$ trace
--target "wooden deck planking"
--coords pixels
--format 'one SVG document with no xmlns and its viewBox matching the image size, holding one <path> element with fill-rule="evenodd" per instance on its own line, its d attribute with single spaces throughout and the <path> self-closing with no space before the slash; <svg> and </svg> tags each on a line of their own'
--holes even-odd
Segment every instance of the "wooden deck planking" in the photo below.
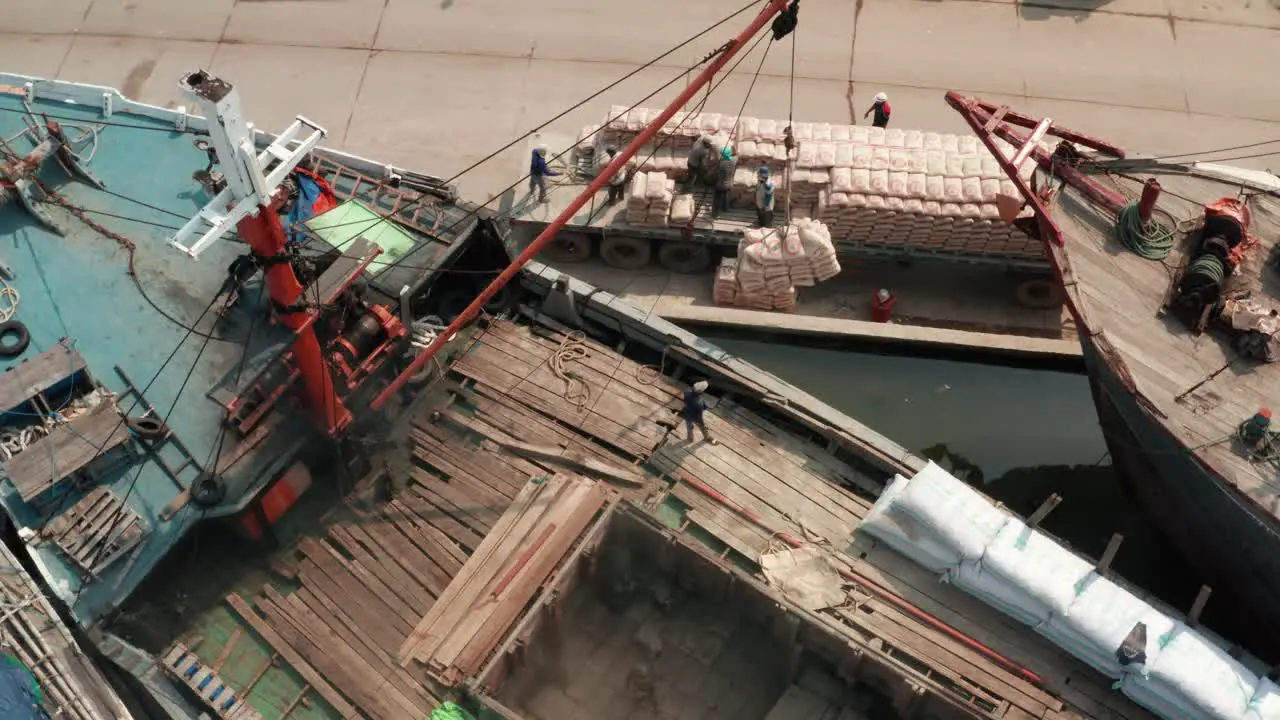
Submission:
<svg viewBox="0 0 1280 720">
<path fill-rule="evenodd" d="M 555 376 L 548 362 L 560 345 L 538 338 L 527 329 L 508 323 L 495 323 L 454 366 L 458 371 L 542 413 L 574 427 L 582 428 L 599 439 L 638 456 L 653 450 L 673 418 L 679 396 L 677 388 L 665 380 L 646 383 L 637 378 L 641 366 L 594 342 L 583 341 L 586 357 L 572 360 L 564 369 L 581 380 L 588 392 L 586 402 L 581 406 L 565 397 L 569 389 L 564 380 Z"/>
<path fill-rule="evenodd" d="M 625 457 L 606 448 L 582 434 L 575 428 L 540 413 L 498 393 L 491 388 L 477 386 L 476 391 L 469 399 L 477 409 L 477 417 L 489 424 L 502 430 L 515 439 L 525 441 L 537 438 L 536 442 L 544 442 L 584 452 L 605 462 L 626 463 Z"/>
<path fill-rule="evenodd" d="M 1031 669 L 1043 679 L 1043 688 L 1093 717 L 1117 716 L 1140 719 L 1153 717 L 1110 688 L 1110 681 L 1082 663 L 1067 655 L 1047 640 L 1036 635 L 1028 628 L 962 591 L 940 582 L 936 576 L 891 550 L 876 548 L 867 552 L 864 558 L 845 557 L 853 569 L 951 627 L 1021 666 Z M 982 664 L 997 675 L 1016 677 L 987 660 Z"/>
<path fill-rule="evenodd" d="M 766 423 L 762 418 L 741 407 L 730 404 L 724 408 L 717 407 L 712 419 L 716 421 L 721 434 L 721 446 L 734 446 L 741 455 L 750 459 L 754 464 L 777 478 L 794 490 L 828 507 L 830 511 L 844 519 L 851 517 L 856 522 L 866 515 L 872 503 L 853 494 L 845 485 L 854 483 L 858 473 L 831 455 L 818 459 L 822 452 L 816 448 L 804 447 L 804 443 L 775 429 L 768 431 L 755 423 Z"/>
<path fill-rule="evenodd" d="M 1237 360 L 1233 346 L 1211 332 L 1197 338 L 1175 319 L 1155 316 L 1172 279 L 1172 269 L 1184 263 L 1193 238 L 1184 238 L 1163 263 L 1146 261 L 1121 248 L 1112 235 L 1109 223 L 1095 223 L 1096 213 L 1082 212 L 1074 192 L 1064 192 L 1054 212 L 1068 243 L 1058 254 L 1069 262 L 1081 308 L 1093 332 L 1101 331 L 1122 356 L 1142 394 L 1166 415 L 1165 426 L 1190 447 L 1210 443 L 1196 453 L 1247 496 L 1273 514 L 1280 513 L 1273 500 L 1280 491 L 1280 476 L 1274 468 L 1252 463 L 1229 442 L 1214 442 L 1233 434 L 1238 424 L 1280 394 L 1280 368 Z M 1264 195 L 1252 197 L 1253 221 L 1251 231 L 1261 242 L 1233 281 L 1233 287 L 1251 289 L 1265 298 L 1274 294 L 1267 284 L 1265 261 L 1280 237 L 1279 202 Z M 1200 218 L 1204 213 L 1199 203 L 1237 194 L 1238 186 L 1172 173 L 1156 173 L 1164 189 L 1159 206 L 1177 218 Z M 1236 367 L 1208 381 L 1181 403 L 1176 398 L 1232 361 Z M 1116 179 L 1134 197 L 1141 190 L 1136 182 Z M 1181 197 L 1193 198 L 1200 202 L 1190 203 Z"/>
<path fill-rule="evenodd" d="M 541 367 L 527 378 L 516 374 L 504 366 L 496 359 L 482 355 L 484 346 L 480 345 L 454 366 L 455 370 L 479 382 L 490 386 L 547 415 L 559 418 L 563 422 L 580 428 L 587 434 L 635 456 L 640 456 L 651 451 L 661 439 L 662 429 L 655 420 L 646 421 L 644 415 L 655 410 L 630 403 L 597 390 L 581 407 L 566 397 L 567 388 L 561 380 L 553 377 L 550 368 Z"/>
<path fill-rule="evenodd" d="M 832 611 L 842 620 L 863 628 L 872 634 L 918 658 L 927 658 L 929 663 L 943 669 L 950 678 L 959 679 L 963 687 L 995 705 L 1007 701 L 1027 711 L 1034 717 L 1041 717 L 1047 709 L 1061 709 L 1062 702 L 1027 682 L 1001 670 L 988 661 L 947 637 L 903 616 L 887 604 L 873 600 L 856 607 L 839 608 Z"/>
<path fill-rule="evenodd" d="M 664 405 L 682 396 L 683 388 L 664 376 L 656 379 L 653 373 L 643 371 L 638 363 L 592 340 L 582 339 L 579 346 L 586 350 L 586 354 L 573 360 L 572 365 L 592 386 L 608 386 L 610 390 L 631 402 L 642 405 L 653 404 Z M 519 326 L 507 320 L 494 326 L 482 336 L 482 342 L 505 353 L 513 363 L 521 363 L 524 375 L 537 364 L 546 365 L 548 359 L 565 343 L 574 341 L 558 332 L 547 338 L 544 327 L 534 331 L 527 326 Z M 645 377 L 644 381 L 638 376 L 643 372 Z"/>
<path fill-rule="evenodd" d="M 373 692 L 383 681 L 379 678 L 370 678 L 363 671 L 362 664 L 353 660 L 351 651 L 331 631 L 325 632 L 305 619 L 265 597 L 258 597 L 254 603 L 274 631 L 280 636 L 331 683 L 338 687 L 364 714 L 377 720 L 392 720 L 414 711 L 391 700 L 386 693 Z"/>
<path fill-rule="evenodd" d="M 18 364 L 0 375 L 0 412 L 10 411 L 27 402 L 37 394 L 45 392 L 86 368 L 85 361 L 78 351 L 64 338 L 54 346 L 36 356 Z"/>
<path fill-rule="evenodd" d="M 95 459 L 127 443 L 131 436 L 113 402 L 105 401 L 64 425 L 55 427 L 49 434 L 34 441 L 24 450 L 5 463 L 4 468 L 23 500 L 30 501 L 48 490 L 62 480 L 85 468 Z"/>
<path fill-rule="evenodd" d="M 763 516 L 782 520 L 798 534 L 807 530 L 819 533 L 829 541 L 838 542 L 850 536 L 858 523 L 860 516 L 829 500 L 820 492 L 830 485 L 824 480 L 811 476 L 812 482 L 801 484 L 793 479 L 803 471 L 797 466 L 785 471 L 775 469 L 783 464 L 776 454 L 760 452 L 755 441 L 742 442 L 744 437 L 733 430 L 734 421 L 723 419 L 718 408 L 707 412 L 705 418 L 712 435 L 721 442 L 717 445 L 699 442 L 688 444 L 680 440 L 668 439 L 650 459 L 660 470 L 669 471 L 677 469 L 710 486 L 736 502 L 749 507 Z"/>
<path fill-rule="evenodd" d="M 511 500 L 458 465 L 454 474 L 440 467 L 443 477 L 419 470 L 410 484 L 377 510 L 355 511 L 351 520 L 332 524 L 323 538 L 304 538 L 297 547 L 302 556 L 296 576 L 300 588 L 286 595 L 268 586 L 257 604 L 262 613 L 258 619 L 294 652 L 294 658 L 303 663 L 340 698 L 366 716 L 377 720 L 427 716 L 435 703 L 430 691 L 400 665 L 397 653 L 414 626 L 451 584 L 473 548 L 465 543 L 481 539 L 492 525 L 478 520 L 475 507 L 464 513 L 459 503 L 470 504 L 468 498 L 483 496 L 490 504 L 481 514 L 493 517 L 504 511 Z M 496 460 L 496 455 L 470 443 L 459 443 L 448 448 L 483 459 L 488 469 L 503 467 L 509 484 L 519 475 L 527 485 L 528 475 Z M 464 543 L 452 539 L 465 531 Z M 446 430 L 435 434 L 458 439 Z"/>
<path fill-rule="evenodd" d="M 736 403 L 727 402 L 722 409 L 723 417 L 735 420 L 735 428 L 751 436 L 761 447 L 772 451 L 789 464 L 799 466 L 804 472 L 806 481 L 810 475 L 820 477 L 828 482 L 819 486 L 827 497 L 861 516 L 869 510 L 874 501 L 852 493 L 851 486 L 877 497 L 884 484 L 864 475 L 822 448 L 798 438 L 795 434 L 785 431 L 756 413 Z"/>
<path fill-rule="evenodd" d="M 1043 675 L 1054 691 L 1045 692 L 937 630 L 876 600 L 875 612 L 855 614 L 860 628 L 915 657 L 950 682 L 1015 706 L 1037 718 L 1063 707 L 1057 695 L 1092 714 L 1134 714 L 1134 708 L 1109 689 L 1097 674 L 1062 654 L 1022 626 L 894 555 L 876 549 L 865 558 L 836 555 L 858 571 L 971 636 Z M 763 519 L 768 526 L 804 538 L 793 518 L 808 522 L 805 513 L 822 509 L 826 529 L 847 527 L 851 533 L 871 503 L 838 486 L 845 473 L 837 459 L 826 460 L 817 446 L 803 447 L 800 442 L 742 407 L 726 404 L 708 411 L 708 426 L 721 445 L 696 444 L 691 453 L 681 456 L 681 445 L 664 444 L 652 459 L 660 469 L 685 471 Z M 671 494 L 690 508 L 687 519 L 755 563 L 760 554 L 781 545 L 764 530 L 691 488 L 677 483 Z M 839 548 L 848 534 L 831 538 Z"/>
</svg>

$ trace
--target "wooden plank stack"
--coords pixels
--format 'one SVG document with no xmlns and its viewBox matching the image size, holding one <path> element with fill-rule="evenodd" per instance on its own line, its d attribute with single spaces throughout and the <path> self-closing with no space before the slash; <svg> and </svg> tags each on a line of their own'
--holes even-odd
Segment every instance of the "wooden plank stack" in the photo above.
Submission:
<svg viewBox="0 0 1280 720">
<path fill-rule="evenodd" d="M 442 682 L 451 686 L 476 675 L 556 566 L 560 564 L 607 500 L 606 491 L 596 483 L 573 475 L 558 474 L 533 480 L 520 492 L 452 582 L 400 647 L 400 660 L 407 668 L 417 661 Z"/>
</svg>

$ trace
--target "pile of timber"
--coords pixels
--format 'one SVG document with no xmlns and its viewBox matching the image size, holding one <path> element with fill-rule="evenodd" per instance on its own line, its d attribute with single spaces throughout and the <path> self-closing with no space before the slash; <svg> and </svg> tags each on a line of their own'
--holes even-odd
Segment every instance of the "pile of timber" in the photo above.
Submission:
<svg viewBox="0 0 1280 720">
<path fill-rule="evenodd" d="M 422 663 L 433 676 L 450 687 L 477 675 L 545 581 L 567 555 L 606 501 L 607 493 L 599 484 L 576 476 L 561 474 L 533 479 L 525 486 L 450 584 L 401 646 L 400 662 L 408 668 L 415 662 Z"/>
</svg>

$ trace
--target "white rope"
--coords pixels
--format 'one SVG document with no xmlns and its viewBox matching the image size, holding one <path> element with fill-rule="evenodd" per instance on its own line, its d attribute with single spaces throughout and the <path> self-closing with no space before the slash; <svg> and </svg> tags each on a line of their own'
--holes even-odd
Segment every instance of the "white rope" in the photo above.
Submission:
<svg viewBox="0 0 1280 720">
<path fill-rule="evenodd" d="M 8 281 L 0 276 L 0 322 L 6 322 L 12 319 L 16 313 L 20 302 L 20 295 L 17 289 L 10 285 Z"/>
</svg>

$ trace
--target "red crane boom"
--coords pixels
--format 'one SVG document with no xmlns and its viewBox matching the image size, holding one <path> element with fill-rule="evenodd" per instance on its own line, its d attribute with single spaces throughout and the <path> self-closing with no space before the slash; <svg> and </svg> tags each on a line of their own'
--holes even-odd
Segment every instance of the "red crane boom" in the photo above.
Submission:
<svg viewBox="0 0 1280 720">
<path fill-rule="evenodd" d="M 619 152 L 608 166 L 599 172 L 591 184 L 565 208 L 455 320 L 418 354 L 406 369 L 374 399 L 371 405 L 374 410 L 379 410 L 416 374 L 422 369 L 450 338 L 476 317 L 484 305 L 516 276 L 523 267 L 554 238 L 563 227 L 637 152 L 640 148 L 650 141 L 676 112 L 685 105 L 774 17 L 786 8 L 787 0 L 770 0 L 768 4 L 742 33 L 729 43 L 719 55 L 628 145 Z"/>
</svg>

